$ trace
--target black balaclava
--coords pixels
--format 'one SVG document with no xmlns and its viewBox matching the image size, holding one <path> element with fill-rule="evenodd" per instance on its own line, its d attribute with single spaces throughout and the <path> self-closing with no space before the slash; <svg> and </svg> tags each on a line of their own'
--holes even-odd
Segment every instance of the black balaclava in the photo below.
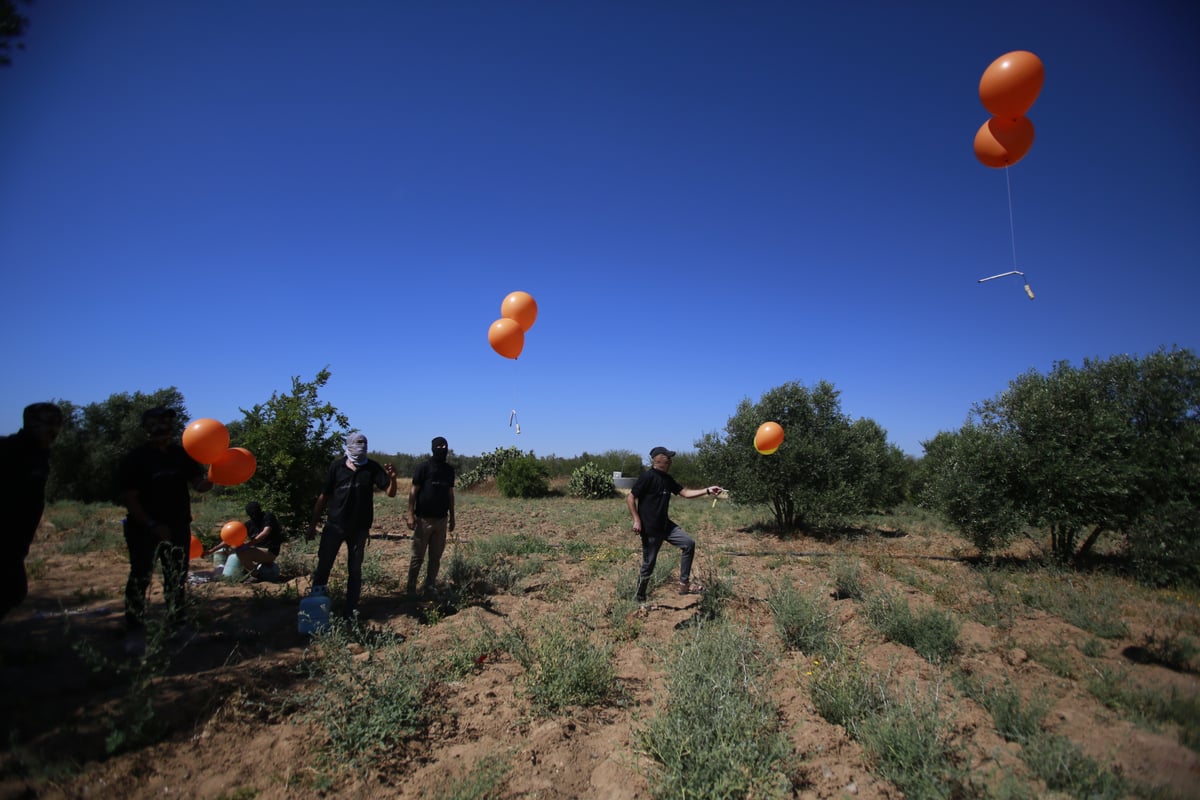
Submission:
<svg viewBox="0 0 1200 800">
<path fill-rule="evenodd" d="M 448 453 L 448 443 L 445 438 L 440 436 L 433 439 L 431 445 L 433 460 L 439 463 L 445 463 Z"/>
</svg>

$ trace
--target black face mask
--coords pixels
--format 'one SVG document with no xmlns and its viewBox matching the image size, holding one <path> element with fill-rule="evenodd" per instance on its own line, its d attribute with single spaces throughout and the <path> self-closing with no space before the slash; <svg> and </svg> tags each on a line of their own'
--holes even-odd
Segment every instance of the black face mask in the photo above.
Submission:
<svg viewBox="0 0 1200 800">
<path fill-rule="evenodd" d="M 443 463 L 447 460 L 448 450 L 447 448 L 439 448 L 432 451 L 432 460 L 439 463 Z"/>
</svg>

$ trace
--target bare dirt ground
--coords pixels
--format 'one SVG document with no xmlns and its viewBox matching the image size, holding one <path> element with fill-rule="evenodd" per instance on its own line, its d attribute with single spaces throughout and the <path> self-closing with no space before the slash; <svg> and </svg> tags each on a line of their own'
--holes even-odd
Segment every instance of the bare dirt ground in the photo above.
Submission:
<svg viewBox="0 0 1200 800">
<path fill-rule="evenodd" d="M 168 731 L 159 743 L 110 756 L 105 750 L 106 723 L 117 711 L 129 683 L 112 669 L 94 670 L 79 652 L 87 649 L 105 665 L 124 664 L 121 602 L 127 564 L 120 550 L 63 555 L 64 531 L 44 529 L 30 557 L 45 563 L 25 604 L 0 624 L 1 717 L 8 735 L 0 750 L 0 798 L 155 798 L 431 797 L 491 753 L 517 752 L 499 798 L 648 798 L 652 765 L 636 744 L 636 729 L 664 703 L 661 661 L 655 656 L 696 613 L 696 600 L 659 589 L 635 639 L 618 643 L 615 664 L 626 702 L 549 717 L 538 716 L 515 686 L 521 665 L 504 655 L 485 662 L 469 678 L 446 687 L 439 722 L 371 774 L 347 773 L 321 783 L 324 731 L 316 723 L 300 721 L 290 700 L 308 679 L 299 667 L 309 642 L 296 632 L 297 593 L 307 591 L 307 578 L 262 585 L 215 583 L 196 585 L 199 629 L 179 646 L 165 675 L 157 679 L 154 714 Z M 1200 676 L 1130 658 L 1147 633 L 1162 628 L 1161 610 L 1125 606 L 1129 637 L 1099 640 L 1059 618 L 1023 607 L 1006 627 L 963 621 L 961 668 L 984 679 L 1012 680 L 1025 696 L 1046 695 L 1054 701 L 1044 725 L 1072 739 L 1092 758 L 1140 784 L 1165 787 L 1177 798 L 1200 797 L 1200 759 L 1170 731 L 1149 731 L 1119 717 L 1084 688 L 1087 676 L 1105 668 L 1122 671 L 1139 686 L 1193 697 L 1200 689 Z M 871 584 L 901 594 L 917 606 L 933 598 L 876 567 L 897 561 L 922 574 L 939 599 L 976 584 L 960 555 L 962 540 L 935 533 L 888 532 L 828 541 L 699 527 L 698 570 L 730 569 L 738 575 L 732 613 L 766 638 L 772 636 L 772 618 L 763 601 L 770 582 L 785 579 L 829 597 L 829 553 L 857 555 Z M 904 794 L 872 772 L 863 750 L 844 730 L 817 715 L 804 676 L 816 666 L 801 652 L 784 655 L 774 697 L 800 766 L 794 796 L 805 798 L 900 798 Z M 518 595 L 497 595 L 489 608 L 472 607 L 429 624 L 425 611 L 398 593 L 367 590 L 362 607 L 368 624 L 422 637 L 423 642 L 453 641 L 481 621 L 531 619 L 562 606 L 542 583 Z M 832 599 L 844 639 L 860 649 L 866 667 L 927 691 L 953 692 L 942 672 L 902 645 L 889 642 L 865 623 L 860 602 Z M 626 568 L 637 570 L 636 538 L 618 527 L 586 533 L 563 529 L 551 511 L 517 519 L 498 516 L 493 508 L 460 502 L 459 529 L 466 541 L 498 532 L 522 532 L 564 542 L 583 535 L 629 550 Z M 1028 774 L 1013 745 L 999 738 L 988 712 L 961 696 L 955 703 L 954 735 L 978 775 Z M 572 601 L 612 604 L 613 581 L 596 578 L 585 563 L 559 559 L 552 580 L 572 586 Z M 395 575 L 402 575 L 408 564 L 408 534 L 397 517 L 380 519 L 370 548 Z M 1195 631 L 1200 610 L 1184 598 L 1175 624 Z M 1054 671 L 1034 656 L 1055 653 Z M 1086 657 L 1078 649 L 1088 639 L 1097 642 Z M 677 561 L 676 551 L 665 547 L 662 558 Z M 957 599 L 960 615 L 972 598 Z M 156 578 L 152 601 L 162 603 Z"/>
</svg>

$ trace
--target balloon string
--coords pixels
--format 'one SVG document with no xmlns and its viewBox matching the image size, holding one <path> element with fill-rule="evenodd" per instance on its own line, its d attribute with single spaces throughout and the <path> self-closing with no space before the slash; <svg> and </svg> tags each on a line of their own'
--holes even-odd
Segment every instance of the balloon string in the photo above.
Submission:
<svg viewBox="0 0 1200 800">
<path fill-rule="evenodd" d="M 1017 269 L 1017 262 L 1015 238 L 1015 228 L 1012 199 L 1010 172 L 1010 167 L 1005 167 L 1005 171 L 1008 199 L 1008 203 L 1010 219 L 1010 234 L 1014 269 Z"/>
</svg>

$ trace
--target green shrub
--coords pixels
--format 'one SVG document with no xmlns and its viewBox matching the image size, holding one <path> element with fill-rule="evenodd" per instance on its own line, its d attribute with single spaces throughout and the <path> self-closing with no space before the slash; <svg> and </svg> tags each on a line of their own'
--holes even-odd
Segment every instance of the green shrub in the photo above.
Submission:
<svg viewBox="0 0 1200 800">
<path fill-rule="evenodd" d="M 587 499 L 603 499 L 613 496 L 615 489 L 611 473 L 605 472 L 594 463 L 589 461 L 575 470 L 572 474 L 568 486 L 568 493 L 572 496 Z"/>
<path fill-rule="evenodd" d="M 910 647 L 927 660 L 933 662 L 948 659 L 958 651 L 959 622 L 950 614 L 936 608 L 914 613 L 904 599 L 881 593 L 876 595 L 867 603 L 866 614 L 870 623 L 890 639 Z"/>
<path fill-rule="evenodd" d="M 534 498 L 546 496 L 549 491 L 548 471 L 535 457 L 529 455 L 504 462 L 496 476 L 496 487 L 505 498 Z"/>
<path fill-rule="evenodd" d="M 776 630 L 785 646 L 802 652 L 808 655 L 827 655 L 831 653 L 836 643 L 832 612 L 822 603 L 795 588 L 790 582 L 785 581 L 768 595 L 767 604 L 772 613 Z"/>
<path fill-rule="evenodd" d="M 465 489 L 469 488 L 497 475 L 506 462 L 524 457 L 523 453 L 516 447 L 507 448 L 498 448 L 481 456 L 478 463 L 471 469 L 458 476 L 457 485 Z"/>
<path fill-rule="evenodd" d="M 542 626 L 534 639 L 524 632 L 513 629 L 503 638 L 504 646 L 526 670 L 523 682 L 531 701 L 545 712 L 555 713 L 573 705 L 586 706 L 600 705 L 610 698 L 616 690 L 616 673 L 613 664 L 613 647 L 611 643 L 595 640 L 584 632 L 568 631 L 566 621 L 557 620 Z"/>
<path fill-rule="evenodd" d="M 655 798 L 763 798 L 792 796 L 794 788 L 786 772 L 790 750 L 790 739 L 780 727 L 780 711 L 769 702 L 768 678 L 772 666 L 748 631 L 723 621 L 686 627 L 666 669 L 669 696 L 660 713 L 637 734 L 640 744 L 658 764 L 657 774 L 651 776 L 651 796 Z"/>
</svg>

